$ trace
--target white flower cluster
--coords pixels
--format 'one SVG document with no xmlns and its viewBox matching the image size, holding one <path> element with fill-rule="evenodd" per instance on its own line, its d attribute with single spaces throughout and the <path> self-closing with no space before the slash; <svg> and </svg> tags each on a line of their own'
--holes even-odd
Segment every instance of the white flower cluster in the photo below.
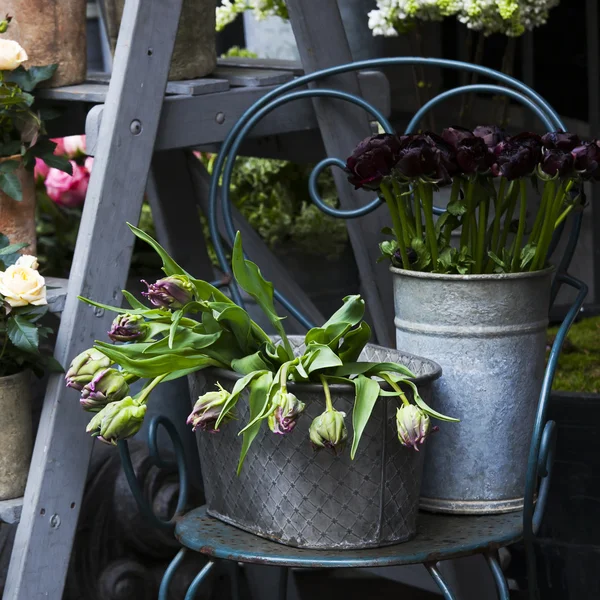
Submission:
<svg viewBox="0 0 600 600">
<path fill-rule="evenodd" d="M 369 12 L 369 25 L 374 35 L 395 36 L 410 29 L 416 20 L 427 21 L 438 21 L 448 16 L 454 15 L 469 28 L 486 34 L 500 33 L 510 36 L 518 36 L 544 24 L 547 20 L 550 9 L 558 5 L 560 0 L 377 0 L 377 9 Z"/>
<path fill-rule="evenodd" d="M 287 18 L 287 8 L 284 0 L 221 0 L 221 5 L 216 8 L 216 31 L 222 30 L 225 26 L 234 21 L 238 14 L 242 13 L 248 10 L 252 10 L 256 19 L 259 20 L 273 16 L 278 16 L 283 18 Z"/>
</svg>

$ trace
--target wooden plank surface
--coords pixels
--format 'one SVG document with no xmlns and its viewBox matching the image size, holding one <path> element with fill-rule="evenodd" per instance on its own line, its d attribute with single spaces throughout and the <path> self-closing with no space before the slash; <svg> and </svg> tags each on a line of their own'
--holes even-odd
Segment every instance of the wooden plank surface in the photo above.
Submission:
<svg viewBox="0 0 600 600">
<path fill-rule="evenodd" d="M 368 216 L 348 221 L 348 229 L 361 279 L 363 295 L 367 303 L 375 333 L 380 344 L 395 347 L 393 320 L 394 315 L 391 277 L 385 263 L 377 264 L 382 227 L 389 225 L 389 219 L 384 206 Z M 287 5 L 293 30 L 304 69 L 308 73 L 329 67 L 351 62 L 351 54 L 336 0 L 287 0 Z M 367 115 L 357 107 L 327 99 L 314 99 L 314 104 L 325 147 L 329 156 L 346 158 L 361 140 L 372 133 Z M 344 208 L 351 209 L 364 205 L 373 195 L 353 190 L 342 171 L 336 168 L 334 175 L 341 203 Z M 318 81 L 317 85 L 323 87 L 335 87 L 356 95 L 366 97 L 368 90 L 366 86 L 361 86 L 355 72 Z"/>
<path fill-rule="evenodd" d="M 78 301 L 77 296 L 82 295 L 106 303 L 119 304 L 131 257 L 133 238 L 125 222 L 137 222 L 145 189 L 182 0 L 127 0 L 117 47 L 113 73 L 107 98 L 98 151 L 91 177 L 69 281 L 68 293 L 58 334 L 55 355 L 60 364 L 67 365 L 71 359 L 105 334 L 113 317 Z M 54 375 L 49 381 L 26 489 L 22 514 L 14 545 L 4 597 L 13 600 L 61 599 L 80 507 L 93 440 L 84 430 L 90 416 L 80 409 L 74 391 L 65 389 L 62 375 Z M 148 56 L 147 47 L 154 48 L 153 56 Z"/>
<path fill-rule="evenodd" d="M 68 287 L 68 280 L 60 278 L 48 277 L 46 278 L 47 294 L 47 299 L 50 312 L 54 314 L 61 314 L 65 305 Z"/>
<path fill-rule="evenodd" d="M 228 80 L 232 86 L 251 87 L 259 87 L 276 85 L 280 85 L 293 79 L 294 75 L 290 71 L 278 70 L 257 69 L 246 68 L 242 69 L 235 67 L 217 67 L 212 74 L 214 77 Z"/>
<path fill-rule="evenodd" d="M 156 142 L 156 150 L 165 150 L 222 142 L 233 126 L 244 112 L 274 86 L 235 88 L 223 93 L 195 97 L 179 96 L 170 97 L 165 99 Z M 318 124 L 312 103 L 308 100 L 296 100 L 278 108 L 257 124 L 250 137 L 255 138 L 296 131 L 317 130 Z M 389 83 L 383 74 L 371 71 L 359 74 L 359 80 L 365 89 L 364 98 L 385 114 L 389 114 Z M 92 108 L 88 115 L 86 129 L 88 153 L 94 155 L 104 108 L 101 104 Z M 334 101 L 334 109 L 341 110 L 345 106 L 339 101 Z M 338 155 L 345 159 L 348 155 L 343 153 Z"/>
<path fill-rule="evenodd" d="M 220 67 L 233 67 L 255 69 L 259 68 L 279 70 L 280 71 L 289 71 L 296 75 L 300 75 L 304 74 L 304 70 L 300 61 L 281 59 L 249 58 L 245 57 L 228 57 L 218 59 L 216 64 Z"/>
</svg>

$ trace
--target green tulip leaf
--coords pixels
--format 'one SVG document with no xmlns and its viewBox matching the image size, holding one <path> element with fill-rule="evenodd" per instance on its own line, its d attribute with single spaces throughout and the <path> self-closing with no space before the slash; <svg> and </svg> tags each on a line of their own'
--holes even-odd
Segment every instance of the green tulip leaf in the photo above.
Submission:
<svg viewBox="0 0 600 600">
<path fill-rule="evenodd" d="M 150 245 L 157 253 L 163 261 L 163 270 L 168 276 L 175 275 L 183 275 L 190 276 L 178 263 L 177 264 L 160 244 L 149 235 L 142 230 L 129 223 L 126 224 L 137 237 Z"/>
<path fill-rule="evenodd" d="M 223 406 L 220 414 L 215 424 L 215 429 L 218 429 L 225 416 L 235 407 L 241 393 L 251 384 L 253 380 L 265 374 L 265 371 L 256 371 L 251 373 L 250 373 L 239 379 L 236 382 L 229 397 Z"/>
<path fill-rule="evenodd" d="M 357 361 L 371 337 L 371 327 L 363 320 L 358 327 L 350 331 L 345 335 L 342 343 L 338 351 L 338 355 L 344 364 Z"/>
<path fill-rule="evenodd" d="M 339 356 L 328 346 L 314 343 L 310 343 L 301 359 L 302 366 L 309 375 L 318 371 L 335 367 L 341 367 L 343 364 Z"/>
<path fill-rule="evenodd" d="M 359 443 L 365 428 L 371 416 L 372 412 L 380 393 L 380 387 L 377 382 L 360 374 L 354 381 L 355 389 L 355 400 L 352 417 L 354 434 L 350 454 L 352 460 L 354 460 Z"/>
<path fill-rule="evenodd" d="M 261 351 L 257 352 L 239 359 L 235 359 L 231 361 L 231 368 L 236 372 L 245 375 L 258 370 L 269 370 L 272 368 L 264 360 Z"/>
<path fill-rule="evenodd" d="M 345 377 L 353 375 L 377 376 L 382 373 L 396 373 L 414 379 L 416 375 L 403 365 L 393 363 L 355 362 L 353 363 L 346 363 L 342 366 L 337 368 L 333 374 L 339 376 Z"/>
<path fill-rule="evenodd" d="M 268 397 L 270 388 L 273 380 L 273 374 L 270 372 L 266 372 L 255 380 L 251 387 L 249 401 L 250 421 L 253 421 L 263 408 L 265 397 Z M 258 421 L 244 431 L 243 435 L 242 446 L 237 471 L 238 477 L 241 472 L 246 455 L 252 443 L 260 430 L 261 422 Z"/>
</svg>

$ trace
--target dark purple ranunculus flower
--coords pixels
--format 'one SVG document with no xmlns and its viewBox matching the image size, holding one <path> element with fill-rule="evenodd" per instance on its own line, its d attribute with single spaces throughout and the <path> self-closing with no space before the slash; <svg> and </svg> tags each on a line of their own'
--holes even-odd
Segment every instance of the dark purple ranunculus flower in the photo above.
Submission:
<svg viewBox="0 0 600 600">
<path fill-rule="evenodd" d="M 152 284 L 142 281 L 148 286 L 148 291 L 142 293 L 155 307 L 167 309 L 178 309 L 183 307 L 193 299 L 193 286 L 187 277 L 180 275 L 173 275 L 162 279 Z"/>
<path fill-rule="evenodd" d="M 477 172 L 484 172 L 489 170 L 494 161 L 494 156 L 481 138 L 473 136 L 472 137 L 463 139 L 456 147 L 456 161 L 460 170 L 466 174 L 471 174 Z"/>
<path fill-rule="evenodd" d="M 541 137 L 535 133 L 525 132 L 499 143 L 495 150 L 496 160 L 494 171 L 505 177 L 509 180 L 513 180 L 530 175 L 539 163 L 541 159 L 542 151 Z"/>
<path fill-rule="evenodd" d="M 374 190 L 378 190 L 383 178 L 389 176 L 397 161 L 400 148 L 400 142 L 397 136 L 392 134 L 378 134 L 365 139 L 359 143 L 352 155 L 346 160 L 346 171 L 348 175 L 348 180 L 354 185 L 355 189 L 364 188 Z"/>
<path fill-rule="evenodd" d="M 574 168 L 581 177 L 585 179 L 591 179 L 600 180 L 600 140 L 594 140 L 573 149 L 571 153 L 574 160 Z"/>
<path fill-rule="evenodd" d="M 466 139 L 474 137 L 473 132 L 468 129 L 458 126 L 453 126 L 443 130 L 441 136 L 445 141 L 455 147 L 460 143 Z"/>
<path fill-rule="evenodd" d="M 473 131 L 473 136 L 483 139 L 487 147 L 493 150 L 500 142 L 504 141 L 507 137 L 505 130 L 496 126 L 478 126 Z"/>
<path fill-rule="evenodd" d="M 556 176 L 563 177 L 571 174 L 573 170 L 574 160 L 572 154 L 558 149 L 551 149 L 545 151 L 541 164 L 541 168 L 543 172 L 552 177 Z"/>
<path fill-rule="evenodd" d="M 400 139 L 401 144 L 400 155 L 396 168 L 404 178 L 412 180 L 425 177 L 436 180 L 440 183 L 449 183 L 451 178 L 458 170 L 454 148 L 439 136 L 430 132 L 419 135 L 405 136 Z"/>
<path fill-rule="evenodd" d="M 549 150 L 559 150 L 569 152 L 581 145 L 581 139 L 576 135 L 568 132 L 558 131 L 556 132 L 550 132 L 545 134 L 542 138 L 542 142 L 545 148 Z"/>
</svg>

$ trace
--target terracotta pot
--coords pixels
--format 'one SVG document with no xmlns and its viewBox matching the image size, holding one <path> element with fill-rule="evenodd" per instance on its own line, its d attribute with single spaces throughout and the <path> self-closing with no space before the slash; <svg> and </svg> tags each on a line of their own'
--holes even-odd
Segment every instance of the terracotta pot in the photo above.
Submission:
<svg viewBox="0 0 600 600">
<path fill-rule="evenodd" d="M 0 190 L 0 232 L 8 237 L 11 243 L 26 243 L 30 245 L 22 251 L 28 254 L 36 255 L 37 251 L 36 240 L 36 194 L 34 174 L 20 167 L 18 173 L 22 187 L 22 201 L 17 201 L 10 197 Z"/>
<path fill-rule="evenodd" d="M 177 38 L 175 44 L 169 76 L 169 80 L 188 80 L 202 77 L 212 72 L 216 65 L 216 45 L 215 18 L 216 0 L 184 0 Z M 106 23 L 112 52 L 114 53 L 120 26 L 125 0 L 104 0 L 106 15 Z"/>
<path fill-rule="evenodd" d="M 27 52 L 29 59 L 24 66 L 41 66 L 58 63 L 58 69 L 52 79 L 40 85 L 44 87 L 55 87 L 80 83 L 86 80 L 87 61 L 86 44 L 86 0 L 2 0 L 0 13 L 12 15 L 13 19 L 6 33 L 0 37 L 18 41 Z"/>
<path fill-rule="evenodd" d="M 10 376 L 0 378 L 0 413 L 2 417 L 0 421 L 0 500 L 7 500 L 23 496 L 27 479 L 32 452 L 33 439 L 32 428 L 30 373 L 26 371 Z"/>
</svg>

